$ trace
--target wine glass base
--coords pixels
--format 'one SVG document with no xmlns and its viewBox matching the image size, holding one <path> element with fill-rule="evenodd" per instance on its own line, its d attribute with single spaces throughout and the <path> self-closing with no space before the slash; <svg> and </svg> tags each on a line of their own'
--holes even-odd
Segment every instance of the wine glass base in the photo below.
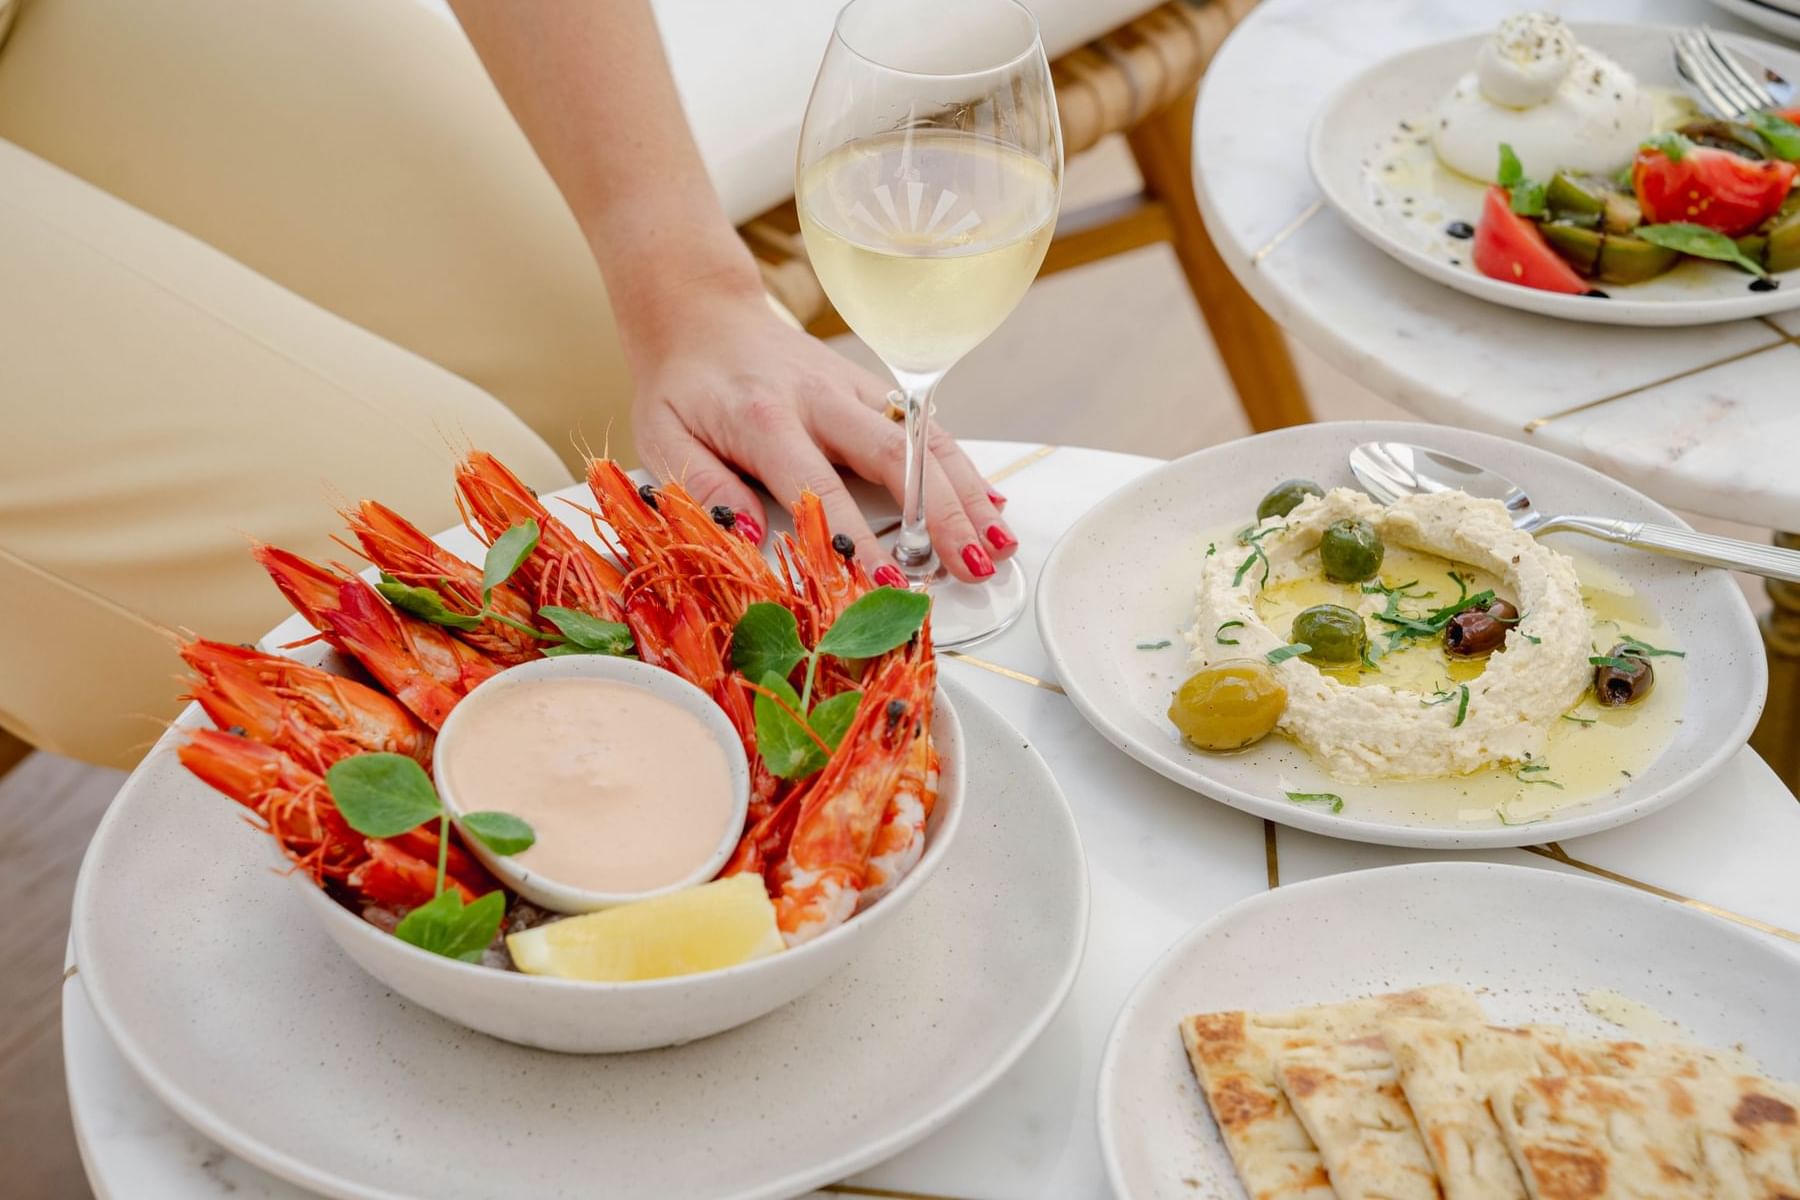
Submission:
<svg viewBox="0 0 1800 1200">
<path fill-rule="evenodd" d="M 997 564 L 995 576 L 978 583 L 963 583 L 941 569 L 920 587 L 932 597 L 931 625 L 933 645 L 939 649 L 965 648 L 999 634 L 1014 624 L 1024 612 L 1028 597 L 1024 572 L 1010 561 Z"/>
</svg>

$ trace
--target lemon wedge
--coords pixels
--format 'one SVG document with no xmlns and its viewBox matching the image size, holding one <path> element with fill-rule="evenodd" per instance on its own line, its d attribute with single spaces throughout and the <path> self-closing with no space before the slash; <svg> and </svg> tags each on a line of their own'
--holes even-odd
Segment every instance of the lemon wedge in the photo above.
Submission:
<svg viewBox="0 0 1800 1200">
<path fill-rule="evenodd" d="M 659 897 L 565 919 L 510 935 L 506 941 L 515 965 L 523 972 L 578 980 L 617 982 L 646 980 L 715 970 L 775 954 L 784 948 L 772 905 L 759 875 L 746 873 Z"/>
</svg>

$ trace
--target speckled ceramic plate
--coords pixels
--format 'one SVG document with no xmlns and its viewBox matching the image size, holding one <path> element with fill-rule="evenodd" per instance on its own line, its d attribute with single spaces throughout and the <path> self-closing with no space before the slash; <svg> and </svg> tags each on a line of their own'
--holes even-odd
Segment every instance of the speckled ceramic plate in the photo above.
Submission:
<svg viewBox="0 0 1800 1200">
<path fill-rule="evenodd" d="M 1397 188 L 1382 170 L 1386 156 L 1426 135 L 1425 121 L 1461 75 L 1473 70 L 1478 47 L 1490 30 L 1411 50 L 1374 64 L 1342 86 L 1323 106 L 1311 132 L 1309 152 L 1310 169 L 1326 200 L 1353 230 L 1398 261 L 1433 280 L 1496 304 L 1575 321 L 1628 325 L 1694 325 L 1745 318 L 1800 307 L 1800 271 L 1785 272 L 1776 291 L 1752 292 L 1750 275 L 1726 265 L 1691 260 L 1655 280 L 1631 286 L 1601 285 L 1609 300 L 1553 293 L 1494 280 L 1474 269 L 1469 242 L 1446 238 L 1442 231 L 1451 220 L 1477 224 L 1482 194 L 1480 185 L 1452 176 L 1436 198 L 1409 185 Z M 1643 84 L 1676 90 L 1681 83 L 1673 64 L 1668 27 L 1577 23 L 1572 26 L 1582 43 L 1615 59 Z M 1800 78 L 1800 52 L 1765 41 L 1722 34 L 1727 43 L 1790 78 Z"/>
<path fill-rule="evenodd" d="M 1099 1133 L 1110 1179 L 1119 1200 L 1188 1200 L 1242 1196 L 1233 1168 L 1184 1054 L 1176 1023 L 1189 1014 L 1231 1009 L 1280 1010 L 1436 983 L 1458 983 L 1474 991 L 1494 1022 L 1562 1024 L 1581 1033 L 1641 1038 L 1679 1036 L 1717 1047 L 1739 1047 L 1773 1077 L 1800 1080 L 1800 1042 L 1792 1034 L 1792 998 L 1800 989 L 1800 958 L 1769 939 L 1671 902 L 1611 884 L 1537 868 L 1465 862 L 1417 864 L 1346 873 L 1276 889 L 1240 902 L 1181 938 L 1144 977 L 1116 1018 L 1097 1083 Z M 1607 1012 L 1644 1006 L 1623 1028 L 1596 1017 L 1583 998 L 1595 991 L 1611 992 L 1629 1003 L 1594 1006 Z"/>
<path fill-rule="evenodd" d="M 1800 42 L 1800 5 L 1795 5 L 1791 12 L 1787 7 L 1755 0 L 1712 0 L 1718 7 L 1791 42 Z"/>
<path fill-rule="evenodd" d="M 1231 532 L 1248 524 L 1264 491 L 1296 475 L 1329 486 L 1356 487 L 1346 456 L 1359 443 L 1377 440 L 1413 441 L 1495 469 L 1523 486 L 1542 511 L 1682 523 L 1668 510 L 1628 487 L 1554 454 L 1491 436 L 1415 423 L 1343 422 L 1296 427 L 1212 447 L 1138 477 L 1085 514 L 1053 549 L 1039 578 L 1037 622 L 1057 679 L 1085 717 L 1124 752 L 1201 794 L 1269 819 L 1330 836 L 1393 845 L 1456 848 L 1526 845 L 1574 837 L 1641 818 L 1687 794 L 1743 746 L 1760 713 L 1768 682 L 1762 644 L 1747 603 L 1728 573 L 1568 534 L 1550 535 L 1544 543 L 1574 556 L 1586 577 L 1629 592 L 1664 623 L 1656 644 L 1686 653 L 1658 674 L 1670 687 L 1649 703 L 1669 704 L 1667 742 L 1652 760 L 1592 793 L 1561 792 L 1567 804 L 1546 819 L 1511 826 L 1468 823 L 1456 780 L 1443 780 L 1441 793 L 1410 784 L 1397 788 L 1337 781 L 1298 745 L 1274 736 L 1237 755 L 1210 754 L 1187 747 L 1165 716 L 1171 693 L 1187 672 L 1182 629 L 1191 624 L 1195 584 L 1209 542 L 1232 553 Z M 1287 793 L 1339 793 L 1346 802 L 1339 813 L 1288 801 Z"/>
<path fill-rule="evenodd" d="M 949 1121 L 1021 1055 L 1062 1005 L 1082 956 L 1088 913 L 1086 866 L 1071 814 L 1043 759 L 1004 720 L 967 690 L 946 679 L 967 735 L 967 822 L 943 866 L 866 955 L 798 1001 L 742 1028 L 679 1048 L 625 1055 L 574 1058 L 498 1042 L 450 1023 L 387 992 L 338 951 L 305 911 L 301 894 L 269 867 L 267 846 L 226 801 L 183 772 L 166 739 L 127 782 L 92 841 L 78 888 L 72 927 L 81 982 L 111 1037 L 158 1097 L 206 1136 L 262 1169 L 327 1195 L 365 1200 L 620 1196 L 749 1199 L 787 1196 L 848 1175 L 907 1147 Z"/>
</svg>

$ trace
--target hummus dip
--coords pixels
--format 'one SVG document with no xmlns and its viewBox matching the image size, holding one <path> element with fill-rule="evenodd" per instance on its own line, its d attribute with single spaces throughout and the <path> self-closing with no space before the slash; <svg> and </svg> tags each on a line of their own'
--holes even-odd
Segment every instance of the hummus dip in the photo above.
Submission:
<svg viewBox="0 0 1800 1200">
<path fill-rule="evenodd" d="M 1384 507 L 1356 490 L 1341 488 L 1307 500 L 1284 517 L 1270 517 L 1253 530 L 1267 562 L 1259 561 L 1252 546 L 1224 545 L 1204 559 L 1189 642 L 1192 669 L 1235 658 L 1261 658 L 1289 643 L 1288 630 L 1270 629 L 1259 616 L 1256 600 L 1261 588 L 1322 572 L 1317 550 L 1323 531 L 1336 520 L 1359 517 L 1373 526 L 1384 542 L 1473 566 L 1504 580 L 1508 600 L 1523 614 L 1477 677 L 1467 680 L 1467 706 L 1384 684 L 1350 685 L 1297 656 L 1271 666 L 1290 697 L 1276 729 L 1302 745 L 1332 774 L 1348 780 L 1409 779 L 1463 775 L 1493 764 L 1541 759 L 1551 731 L 1563 714 L 1582 699 L 1592 680 L 1590 625 L 1573 562 L 1514 528 L 1502 504 L 1455 492 L 1406 497 Z M 1371 618 L 1386 605 L 1385 594 L 1366 594 L 1361 609 L 1372 640 L 1385 637 L 1390 628 Z M 1230 622 L 1236 645 L 1219 644 L 1217 630 Z"/>
</svg>

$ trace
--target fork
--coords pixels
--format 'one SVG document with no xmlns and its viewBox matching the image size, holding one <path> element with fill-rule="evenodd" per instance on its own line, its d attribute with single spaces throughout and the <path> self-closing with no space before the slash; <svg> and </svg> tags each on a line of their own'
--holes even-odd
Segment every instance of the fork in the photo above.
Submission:
<svg viewBox="0 0 1800 1200">
<path fill-rule="evenodd" d="M 1678 31 L 1672 39 L 1677 71 L 1695 88 L 1704 104 L 1716 117 L 1731 120 L 1779 107 L 1781 103 L 1767 85 L 1772 85 L 1791 95 L 1791 84 L 1771 69 L 1761 68 L 1766 80 L 1758 80 L 1736 55 L 1724 47 L 1709 27 Z"/>
</svg>

